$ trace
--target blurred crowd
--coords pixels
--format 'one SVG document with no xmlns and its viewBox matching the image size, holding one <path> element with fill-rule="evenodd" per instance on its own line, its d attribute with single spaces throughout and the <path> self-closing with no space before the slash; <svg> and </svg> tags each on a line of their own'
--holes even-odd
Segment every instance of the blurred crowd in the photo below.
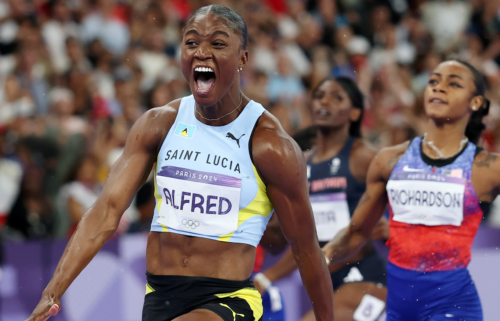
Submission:
<svg viewBox="0 0 500 321">
<path fill-rule="evenodd" d="M 63 237 L 71 235 L 82 216 L 97 198 L 111 166 L 122 153 L 129 128 L 146 111 L 191 93 L 179 68 L 180 44 L 184 24 L 191 13 L 201 6 L 214 3 L 230 6 L 242 14 L 249 26 L 249 63 L 242 72 L 242 88 L 246 95 L 262 104 L 280 120 L 286 131 L 292 135 L 310 126 L 309 105 L 311 89 L 324 77 L 341 75 L 356 79 L 366 98 L 362 134 L 378 148 L 399 143 L 423 133 L 426 117 L 423 109 L 422 94 L 432 69 L 445 58 L 460 58 L 468 61 L 483 72 L 489 83 L 488 97 L 492 103 L 481 145 L 491 151 L 500 151 L 500 0 L 435 0 L 67 0 L 0 0 L 0 232 L 8 239 Z M 149 182 L 141 188 L 121 222 L 117 234 L 148 231 L 154 205 L 153 184 Z M 490 223 L 499 225 L 498 219 L 493 216 Z"/>
</svg>

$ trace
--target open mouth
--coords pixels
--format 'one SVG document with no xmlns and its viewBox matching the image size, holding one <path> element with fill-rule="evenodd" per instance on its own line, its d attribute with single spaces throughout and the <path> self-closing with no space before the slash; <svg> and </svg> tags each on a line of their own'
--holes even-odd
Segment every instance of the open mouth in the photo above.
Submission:
<svg viewBox="0 0 500 321">
<path fill-rule="evenodd" d="M 428 101 L 431 103 L 446 104 L 448 103 L 440 99 L 436 98 L 433 98 Z"/>
<path fill-rule="evenodd" d="M 330 112 L 325 109 L 321 109 L 317 111 L 316 114 L 320 116 L 329 116 L 330 114 Z"/>
<path fill-rule="evenodd" d="M 196 90 L 199 94 L 205 94 L 209 92 L 214 86 L 216 78 L 215 73 L 212 68 L 199 66 L 200 67 L 195 67 L 194 72 L 194 78 Z"/>
</svg>

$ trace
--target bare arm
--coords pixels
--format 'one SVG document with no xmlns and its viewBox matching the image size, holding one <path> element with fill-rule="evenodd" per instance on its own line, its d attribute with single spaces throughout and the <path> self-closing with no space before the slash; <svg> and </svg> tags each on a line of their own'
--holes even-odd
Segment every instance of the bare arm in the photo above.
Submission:
<svg viewBox="0 0 500 321">
<path fill-rule="evenodd" d="M 267 251 L 273 254 L 277 254 L 283 251 L 288 244 L 282 233 L 277 216 L 273 215 L 268 223 L 268 224 L 259 244 Z"/>
<path fill-rule="evenodd" d="M 264 274 L 272 283 L 288 275 L 294 271 L 297 267 L 292 250 L 291 248 L 288 248 L 277 263 L 264 272 Z"/>
<path fill-rule="evenodd" d="M 360 182 L 365 183 L 369 167 L 376 154 L 376 151 L 362 140 L 355 141 L 355 144 L 350 159 L 350 169 L 356 179 Z M 297 268 L 290 248 L 287 251 L 280 259 L 277 263 L 265 271 L 264 274 L 271 282 L 273 282 L 287 276 Z M 303 154 L 307 160 L 311 155 L 310 151 Z M 339 264 L 339 268 L 345 265 Z"/>
<path fill-rule="evenodd" d="M 313 309 L 317 320 L 333 320 L 333 293 L 331 281 L 325 260 L 318 245 L 314 221 L 308 195 L 305 160 L 298 146 L 281 128 L 275 119 L 266 113 L 262 117 L 253 138 L 253 154 L 254 162 L 267 188 L 267 194 L 272 202 L 279 220 L 281 228 L 285 237 L 290 245 L 291 249 L 310 299 L 313 304 Z"/>
<path fill-rule="evenodd" d="M 367 187 L 365 192 L 359 202 L 348 227 L 340 231 L 333 240 L 328 243 L 323 247 L 323 251 L 326 257 L 334 264 L 349 258 L 360 250 L 366 243 L 375 227 L 379 221 L 387 205 L 386 184 L 392 169 L 407 148 L 407 143 L 390 148 L 381 150 L 370 164 L 367 177 Z"/>
<path fill-rule="evenodd" d="M 132 128 L 126 143 L 125 151 L 112 168 L 102 192 L 95 204 L 85 213 L 80 222 L 75 233 L 70 240 L 63 254 L 51 280 L 44 291 L 38 305 L 28 320 L 33 321 L 45 320 L 51 315 L 55 315 L 59 309 L 53 308 L 54 303 L 60 305 L 60 299 L 70 285 L 113 234 L 117 227 L 123 213 L 129 205 L 137 190 L 147 177 L 153 165 L 160 142 L 164 136 L 164 130 L 157 132 L 158 126 L 167 127 L 158 120 L 166 117 L 157 117 L 158 111 L 152 110 L 142 116 Z"/>
<path fill-rule="evenodd" d="M 496 196 L 500 194 L 500 155 L 495 153 L 490 153 L 484 150 L 476 156 L 473 164 L 472 181 L 478 195 L 479 201 L 491 203 L 495 200 Z"/>
</svg>

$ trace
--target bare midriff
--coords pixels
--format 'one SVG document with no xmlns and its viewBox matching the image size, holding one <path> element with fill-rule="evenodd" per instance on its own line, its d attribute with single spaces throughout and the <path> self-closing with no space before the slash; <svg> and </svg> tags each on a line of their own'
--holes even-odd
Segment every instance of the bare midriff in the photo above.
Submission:
<svg viewBox="0 0 500 321">
<path fill-rule="evenodd" d="M 155 275 L 171 275 L 188 276 L 209 277 L 230 280 L 245 280 L 249 278 L 253 268 L 256 248 L 247 244 L 223 242 L 204 238 L 188 236 L 179 234 L 159 232 L 149 232 L 146 259 L 146 268 L 148 273 Z"/>
</svg>

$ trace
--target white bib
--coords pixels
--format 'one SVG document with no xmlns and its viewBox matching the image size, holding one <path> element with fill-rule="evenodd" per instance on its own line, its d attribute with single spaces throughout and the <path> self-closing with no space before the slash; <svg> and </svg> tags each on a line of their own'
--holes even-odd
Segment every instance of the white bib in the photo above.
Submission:
<svg viewBox="0 0 500 321">
<path fill-rule="evenodd" d="M 166 166 L 157 176 L 158 193 L 162 195 L 162 201 L 157 222 L 162 225 L 173 229 L 211 236 L 227 235 L 236 231 L 238 226 L 238 221 L 241 185 L 241 179 L 226 175 L 193 170 L 170 166 Z"/>
<path fill-rule="evenodd" d="M 350 214 L 347 202 L 346 194 L 342 192 L 342 193 L 321 194 L 309 196 L 314 215 L 318 239 L 321 242 L 326 242 L 332 240 L 340 230 L 348 226 L 350 221 Z"/>
<path fill-rule="evenodd" d="M 371 321 L 380 320 L 379 318 L 386 306 L 385 302 L 375 297 L 368 294 L 365 294 L 362 299 L 358 307 L 355 311 L 353 318 L 356 321 Z"/>
<path fill-rule="evenodd" d="M 409 224 L 421 224 L 430 226 L 449 225 L 460 226 L 463 220 L 463 204 L 466 180 L 462 178 L 451 177 L 439 174 L 427 173 L 398 173 L 392 176 L 387 185 L 387 191 L 390 205 L 394 214 L 392 220 Z"/>
</svg>

